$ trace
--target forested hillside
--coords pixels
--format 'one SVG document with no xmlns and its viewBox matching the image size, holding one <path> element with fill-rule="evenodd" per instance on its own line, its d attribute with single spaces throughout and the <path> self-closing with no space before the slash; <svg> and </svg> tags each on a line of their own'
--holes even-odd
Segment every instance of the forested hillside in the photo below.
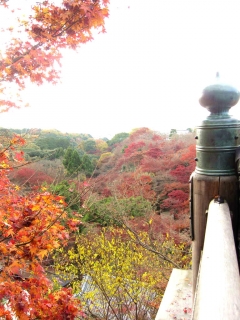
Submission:
<svg viewBox="0 0 240 320">
<path fill-rule="evenodd" d="M 9 174 L 10 179 L 23 195 L 38 191 L 45 190 L 63 198 L 66 203 L 66 215 L 63 222 L 72 232 L 66 248 L 62 247 L 43 256 L 45 269 L 61 277 L 80 296 L 88 317 L 97 316 L 109 319 L 115 319 L 116 313 L 121 313 L 122 307 L 132 320 L 141 316 L 145 319 L 152 319 L 156 313 L 172 267 L 189 268 L 190 261 L 189 210 L 189 178 L 195 167 L 195 144 L 193 132 L 178 134 L 173 129 L 170 136 L 144 128 L 138 128 L 129 133 L 118 133 L 111 139 L 95 139 L 87 134 L 64 134 L 58 131 L 28 130 L 1 130 L 1 134 L 7 143 L 17 135 L 25 139 L 26 143 L 17 147 L 14 154 L 15 163 Z M 86 292 L 81 289 L 86 278 L 92 290 Z"/>
<path fill-rule="evenodd" d="M 142 319 L 154 319 L 172 268 L 190 268 L 190 248 L 188 206 L 188 179 L 194 168 L 195 149 L 192 132 L 180 136 L 174 129 L 169 136 L 142 127 L 129 133 L 119 132 L 111 139 L 95 139 L 88 134 L 68 134 L 53 130 L 27 129 L 23 130 L 1 129 L 0 160 L 0 319 L 57 319 L 61 320 L 92 319 Z M 3 19 L 1 27 L 0 88 L 1 95 L 0 104 L 1 113 L 26 105 L 23 90 L 30 84 L 41 85 L 47 82 L 54 84 L 60 79 L 60 68 L 64 50 L 75 50 L 93 39 L 94 34 L 105 32 L 105 20 L 109 14 L 109 0 L 66 0 L 54 3 L 47 1 L 32 3 L 25 1 L 26 9 L 9 0 L 0 0 Z"/>
<path fill-rule="evenodd" d="M 91 207 L 97 203 L 101 206 L 114 200 L 128 199 L 129 202 L 137 197 L 143 199 L 151 204 L 151 208 L 159 215 L 167 211 L 173 219 L 183 221 L 188 210 L 188 184 L 189 178 L 195 167 L 195 149 L 194 134 L 190 132 L 182 134 L 173 133 L 169 136 L 151 130 L 147 128 L 134 129 L 131 133 L 118 133 L 110 140 L 106 139 L 94 139 L 88 134 L 64 134 L 58 131 L 27 130 L 2 130 L 2 135 L 9 136 L 15 133 L 20 134 L 27 142 L 19 151 L 21 152 L 26 164 L 22 165 L 11 172 L 11 180 L 20 185 L 24 185 L 26 189 L 44 184 L 56 189 L 65 192 L 63 186 L 72 185 L 70 189 L 79 192 L 79 205 L 75 207 L 93 222 L 95 220 L 104 224 L 105 217 L 97 216 L 97 214 L 91 215 Z M 70 195 L 62 194 L 69 197 Z"/>
</svg>

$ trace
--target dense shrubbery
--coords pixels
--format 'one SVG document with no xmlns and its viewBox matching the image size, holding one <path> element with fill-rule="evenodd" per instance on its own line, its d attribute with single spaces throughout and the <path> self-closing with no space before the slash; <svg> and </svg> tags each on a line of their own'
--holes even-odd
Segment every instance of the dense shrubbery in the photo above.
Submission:
<svg viewBox="0 0 240 320">
<path fill-rule="evenodd" d="M 50 189 L 53 193 L 64 197 L 64 199 L 68 205 L 67 211 L 68 210 L 70 210 L 79 211 L 81 206 L 81 201 L 80 194 L 76 189 L 76 185 L 73 183 L 69 183 L 68 181 L 64 180 L 59 183 L 60 184 L 52 185 L 51 185 Z"/>
<path fill-rule="evenodd" d="M 137 239 L 134 233 L 118 228 L 104 228 L 100 233 L 92 235 L 91 233 L 80 235 L 76 238 L 75 245 L 69 250 L 60 249 L 55 256 L 55 264 L 57 272 L 70 282 L 76 295 L 81 297 L 84 309 L 89 318 L 92 316 L 99 319 L 118 319 L 117 315 L 125 315 L 130 320 L 151 320 L 155 318 L 167 281 L 172 269 L 173 263 L 181 268 L 189 268 L 189 262 L 188 249 L 184 243 L 176 244 L 173 239 L 167 235 L 155 240 L 150 240 L 155 249 L 155 253 L 159 251 L 159 257 L 154 253 L 140 245 L 141 242 L 150 246 L 149 234 L 145 232 L 138 232 Z M 160 255 L 166 258 L 160 260 Z"/>
<path fill-rule="evenodd" d="M 90 207 L 86 209 L 82 209 L 83 219 L 84 222 L 88 222 L 97 223 L 102 226 L 115 225 L 121 225 L 124 218 L 130 219 L 136 217 L 144 216 L 144 215 L 152 210 L 151 203 L 147 200 L 140 196 L 134 197 L 119 199 L 112 197 L 108 197 L 97 201 L 93 203 Z"/>
</svg>

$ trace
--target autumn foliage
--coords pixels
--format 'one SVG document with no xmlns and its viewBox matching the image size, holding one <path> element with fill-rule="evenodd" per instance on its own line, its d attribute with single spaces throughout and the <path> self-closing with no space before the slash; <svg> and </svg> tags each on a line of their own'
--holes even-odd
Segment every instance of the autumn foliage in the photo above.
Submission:
<svg viewBox="0 0 240 320">
<path fill-rule="evenodd" d="M 195 146 L 193 143 L 193 134 L 190 133 L 182 136 L 175 135 L 175 137 L 170 139 L 162 134 L 159 134 L 146 128 L 141 128 L 134 131 L 119 143 L 114 145 L 114 149 L 109 153 L 100 158 L 97 169 L 99 173 L 94 182 L 94 190 L 103 196 L 115 196 L 120 199 L 125 197 L 142 196 L 146 199 L 150 200 L 158 213 L 164 212 L 168 212 L 173 215 L 175 219 L 186 219 L 189 206 L 189 179 L 191 174 L 195 168 Z M 185 221 L 183 225 L 187 226 Z"/>
<path fill-rule="evenodd" d="M 80 301 L 72 296 L 71 289 L 61 288 L 56 289 L 44 267 L 43 261 L 52 251 L 68 243 L 69 234 L 78 228 L 80 220 L 73 217 L 70 221 L 66 211 L 66 204 L 63 197 L 49 193 L 46 189 L 28 192 L 9 180 L 8 174 L 18 166 L 18 179 L 22 183 L 24 178 L 36 185 L 40 185 L 44 178 L 35 172 L 21 166 L 26 162 L 21 148 L 24 144 L 24 139 L 18 135 L 14 135 L 8 142 L 6 138 L 1 141 L 0 160 L 0 318 L 11 319 L 15 317 L 22 320 L 27 319 L 74 319 L 78 316 L 82 316 Z M 18 8 L 16 2 L 1 0 L 0 6 L 2 14 L 9 18 L 9 26 L 4 25 L 1 31 L 8 40 L 3 46 L 0 63 L 0 91 L 1 95 L 0 104 L 1 112 L 23 105 L 19 92 L 24 89 L 29 80 L 39 85 L 46 81 L 54 83 L 59 79 L 59 68 L 62 49 L 76 49 L 80 45 L 93 39 L 93 28 L 105 33 L 104 20 L 108 15 L 108 0 L 64 0 L 55 5 L 50 1 L 36 2 L 35 6 L 29 3 L 29 11 L 21 13 L 20 2 Z M 11 92 L 15 92 L 14 97 Z M 36 181 L 32 181 L 34 176 Z"/>
<path fill-rule="evenodd" d="M 15 134 L 2 150 L 1 174 L 2 196 L 1 200 L 2 258 L 2 304 L 2 314 L 10 314 L 11 310 L 21 317 L 31 314 L 33 318 L 47 316 L 56 312 L 56 317 L 60 319 L 64 314 L 74 318 L 86 305 L 81 294 L 81 302 L 73 297 L 70 289 L 61 289 L 60 284 L 54 283 L 48 273 L 45 262 L 57 249 L 61 253 L 72 252 L 78 255 L 73 257 L 64 256 L 66 260 L 58 271 L 74 274 L 79 276 L 79 281 L 69 284 L 79 295 L 84 274 L 88 273 L 92 279 L 99 277 L 93 263 L 100 266 L 99 251 L 107 253 L 112 242 L 108 242 L 108 235 L 100 250 L 101 235 L 99 236 L 103 226 L 118 226 L 110 231 L 120 248 L 133 248 L 132 242 L 136 244 L 135 251 L 128 254 L 131 258 L 139 249 L 140 255 L 136 254 L 134 270 L 140 270 L 137 274 L 132 271 L 132 276 L 141 281 L 141 269 L 149 273 L 148 280 L 154 272 L 152 267 L 147 270 L 142 265 L 149 261 L 151 252 L 152 265 L 157 261 L 169 259 L 166 271 L 170 271 L 172 266 L 189 267 L 189 221 L 188 216 L 189 200 L 188 181 L 190 172 L 194 167 L 194 148 L 191 143 L 192 135 L 171 139 L 145 128 L 135 131 L 113 147 L 102 150 L 102 158 L 100 152 L 88 156 L 96 157 L 98 153 L 100 161 L 96 161 L 96 169 L 91 177 L 78 180 L 76 177 L 51 186 L 52 194 L 43 186 L 39 186 L 36 182 L 32 184 L 39 187 L 29 191 L 20 176 L 12 175 L 15 184 L 8 179 L 8 175 L 15 166 L 21 165 L 19 156 L 25 140 Z M 165 265 L 160 263 L 156 276 L 157 284 L 152 281 L 145 284 L 150 292 L 165 288 L 166 280 L 162 275 Z M 159 301 L 159 297 L 155 300 L 148 295 L 143 297 L 138 301 L 137 312 L 141 312 L 141 305 L 145 302 L 153 314 Z M 77 239 L 71 231 L 79 229 L 79 220 L 83 220 L 84 235 Z M 124 293 L 118 283 L 111 282 L 120 293 L 129 296 L 130 291 L 139 290 L 134 286 Z M 106 272 L 101 283 L 101 290 L 109 290 L 106 282 L 110 281 Z M 178 260 L 175 261 L 176 247 L 184 241 L 184 250 L 179 252 Z M 102 294 L 98 292 L 92 296 L 93 308 L 97 308 L 97 301 Z M 130 314 L 135 310 L 132 302 L 123 309 Z M 18 167 L 17 173 L 24 172 L 23 177 L 27 177 L 27 166 Z M 80 253 L 74 251 L 78 245 L 81 237 L 81 259 L 78 263 Z M 165 251 L 163 246 L 164 240 L 170 235 L 171 239 Z M 115 271 L 112 266 L 115 261 L 109 261 L 108 267 Z M 76 152 L 80 154 L 86 151 L 75 147 Z M 104 302 L 106 307 L 112 298 L 110 290 L 109 300 Z M 126 275 L 122 274 L 121 283 L 124 283 Z M 68 264 L 70 257 L 72 260 L 71 269 Z M 80 142 L 82 148 L 88 144 Z M 127 272 L 130 276 L 131 263 Z M 163 276 L 168 277 L 169 273 L 165 272 Z M 113 272 L 112 276 L 115 280 L 117 277 Z M 26 302 L 21 310 L 22 301 Z M 41 290 L 36 290 L 36 286 L 40 286 Z M 77 212 L 84 217 L 76 216 Z M 102 263 L 107 264 L 103 258 Z M 122 260 L 123 264 L 129 262 Z M 58 308 L 59 303 L 63 308 Z"/>
<path fill-rule="evenodd" d="M 59 79 L 59 69 L 56 64 L 60 65 L 62 49 L 76 49 L 81 44 L 93 39 L 93 29 L 98 29 L 99 32 L 105 32 L 104 24 L 104 20 L 108 15 L 108 0 L 63 0 L 56 5 L 49 1 L 36 2 L 32 7 L 29 3 L 29 16 L 25 19 L 20 12 L 21 8 L 11 1 L 0 1 L 1 11 L 5 6 L 5 14 L 9 16 L 12 22 L 14 16 L 18 13 L 17 22 L 17 29 L 11 26 L 6 27 L 1 31 L 8 35 L 12 40 L 5 45 L 5 52 L 1 59 L 0 68 L 0 73 L 1 83 L 0 90 L 1 96 L 0 105 L 3 112 L 12 107 L 17 107 L 23 103 L 20 98 L 13 100 L 9 93 L 6 83 L 14 83 L 15 91 L 24 89 L 28 80 L 39 85 L 46 81 L 54 83 Z"/>
<path fill-rule="evenodd" d="M 43 259 L 49 255 L 51 251 L 67 243 L 71 230 L 66 230 L 62 223 L 67 216 L 65 209 L 66 204 L 62 197 L 53 195 L 43 190 L 36 193 L 32 192 L 25 195 L 21 193 L 20 187 L 10 182 L 7 175 L 9 171 L 13 169 L 14 161 L 10 162 L 8 158 L 10 150 L 13 155 L 18 144 L 22 144 L 23 140 L 19 137 L 15 136 L 11 143 L 11 150 L 4 149 L 0 154 L 0 188 L 1 192 L 0 203 L 0 264 L 1 268 L 0 279 L 0 316 L 4 316 L 8 319 L 12 319 L 13 315 L 19 317 L 19 319 L 48 319 L 54 315 L 59 319 L 74 319 L 74 317 L 81 314 L 80 302 L 75 299 L 69 289 L 54 290 L 53 285 L 42 265 Z"/>
<path fill-rule="evenodd" d="M 55 257 L 56 268 L 61 275 L 72 281 L 72 285 L 76 294 L 81 295 L 84 309 L 89 318 L 108 319 L 122 319 L 121 314 L 131 320 L 143 319 L 148 320 L 155 318 L 166 284 L 166 280 L 170 275 L 172 265 L 170 261 L 172 259 L 183 268 L 188 267 L 189 261 L 186 252 L 186 246 L 182 243 L 176 245 L 172 239 L 167 235 L 153 242 L 157 251 L 160 247 L 161 254 L 165 255 L 166 259 L 158 259 L 156 255 L 152 252 L 147 250 L 136 241 L 134 234 L 130 231 L 127 232 L 122 229 L 116 228 L 104 228 L 100 233 L 96 234 L 92 237 L 91 233 L 77 237 L 75 245 L 71 250 L 65 251 L 60 249 Z M 149 236 L 147 232 L 139 232 L 139 240 L 146 244 L 149 244 Z M 79 290 L 84 287 L 83 291 Z"/>
<path fill-rule="evenodd" d="M 118 313 L 127 315 L 132 319 L 148 319 L 144 314 L 146 308 L 153 319 L 172 267 L 189 267 L 188 216 L 188 180 L 195 166 L 195 147 L 191 134 L 179 137 L 176 133 L 170 137 L 146 128 L 138 128 L 129 133 L 118 133 L 110 140 L 94 140 L 91 136 L 82 134 L 76 137 L 62 136 L 52 132 L 36 142 L 33 138 L 27 147 L 22 135 L 1 136 L 0 155 L 0 318 L 9 319 L 72 319 L 84 317 L 83 308 L 92 315 L 109 319 Z M 105 32 L 104 20 L 108 15 L 108 0 L 65 0 L 53 2 L 45 0 L 30 6 L 24 17 L 13 1 L 0 0 L 0 7 L 7 16 L 17 18 L 12 25 L 1 30 L 8 40 L 4 45 L 0 60 L 0 112 L 7 111 L 12 107 L 22 107 L 21 92 L 30 81 L 40 86 L 45 81 L 56 83 L 60 76 L 62 50 L 78 48 L 82 44 L 92 40 L 95 32 Z M 89 275 L 97 290 L 82 295 L 83 304 L 73 293 L 81 294 L 83 276 Z M 54 258 L 60 274 L 53 278 L 47 263 Z M 62 272 L 70 276 L 70 288 L 61 288 Z M 55 159 L 55 172 L 46 172 L 43 163 Z M 27 165 L 28 161 L 35 161 L 34 165 Z M 111 227 L 104 231 L 103 226 Z M 86 233 L 81 235 L 82 227 Z M 99 298 L 103 304 L 98 306 Z M 93 305 L 88 306 L 89 299 Z"/>
</svg>

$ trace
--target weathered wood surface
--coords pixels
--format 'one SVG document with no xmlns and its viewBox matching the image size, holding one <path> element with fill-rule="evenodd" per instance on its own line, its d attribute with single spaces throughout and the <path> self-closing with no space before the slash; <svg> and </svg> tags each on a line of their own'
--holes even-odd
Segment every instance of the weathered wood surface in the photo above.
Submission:
<svg viewBox="0 0 240 320">
<path fill-rule="evenodd" d="M 202 256 L 200 272 L 197 285 L 194 305 L 193 309 L 193 320 L 240 320 L 240 285 L 239 272 L 235 246 L 232 229 L 232 223 L 229 208 L 226 202 L 221 204 L 211 201 L 208 212 L 208 217 L 205 238 L 204 247 Z"/>
<path fill-rule="evenodd" d="M 233 224 L 235 229 L 234 232 L 237 237 L 237 231 L 238 223 L 237 219 L 238 215 L 238 180 L 236 176 L 213 176 L 201 175 L 194 172 L 192 176 L 193 181 L 192 185 L 193 203 L 193 227 L 194 239 L 192 243 L 192 259 L 193 281 L 193 295 L 194 293 L 198 274 L 199 262 L 200 264 L 201 253 L 203 249 L 205 234 L 206 227 L 207 217 L 206 213 L 208 209 L 210 201 L 216 196 L 220 195 L 228 202 L 231 212 L 233 212 Z"/>
<path fill-rule="evenodd" d="M 159 309 L 155 320 L 174 320 L 172 319 L 178 320 L 182 319 L 186 320 L 191 319 L 192 307 L 192 270 L 173 269 L 166 289 Z"/>
</svg>

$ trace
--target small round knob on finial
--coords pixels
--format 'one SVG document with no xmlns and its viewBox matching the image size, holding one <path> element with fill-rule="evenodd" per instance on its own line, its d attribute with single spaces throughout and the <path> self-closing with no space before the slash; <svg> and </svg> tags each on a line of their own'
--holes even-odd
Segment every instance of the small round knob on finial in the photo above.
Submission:
<svg viewBox="0 0 240 320">
<path fill-rule="evenodd" d="M 200 104 L 204 107 L 205 107 L 213 114 L 225 113 L 229 111 L 229 110 L 232 106 L 236 105 L 239 100 L 240 96 L 240 92 L 234 87 L 233 86 L 224 84 L 219 82 L 219 72 L 217 72 L 216 77 L 217 79 L 216 84 L 210 85 L 206 87 L 203 91 L 202 96 L 199 100 Z"/>
</svg>

